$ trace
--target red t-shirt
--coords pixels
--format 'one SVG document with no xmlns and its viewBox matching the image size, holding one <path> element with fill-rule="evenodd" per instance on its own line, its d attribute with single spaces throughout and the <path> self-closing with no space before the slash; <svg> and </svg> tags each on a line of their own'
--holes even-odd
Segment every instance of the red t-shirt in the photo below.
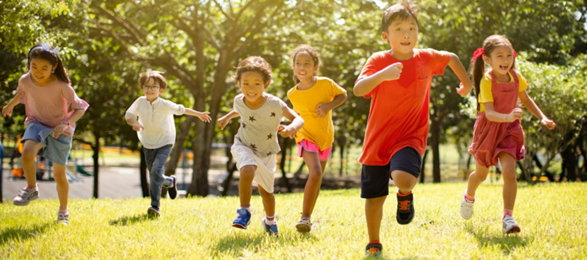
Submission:
<svg viewBox="0 0 587 260">
<path fill-rule="evenodd" d="M 400 61 L 392 56 L 389 51 L 377 52 L 370 57 L 364 67 L 357 81 L 373 74 L 396 62 L 400 62 L 404 65 L 399 80 L 382 82 L 364 97 L 372 98 L 363 147 L 363 151 L 359 161 L 365 165 L 386 165 L 396 152 L 406 147 L 411 147 L 415 149 L 422 155 L 426 148 L 429 125 L 429 98 L 432 75 L 444 75 L 444 70 L 450 60 L 450 53 L 431 49 L 414 49 L 414 55 L 410 60 Z"/>
</svg>

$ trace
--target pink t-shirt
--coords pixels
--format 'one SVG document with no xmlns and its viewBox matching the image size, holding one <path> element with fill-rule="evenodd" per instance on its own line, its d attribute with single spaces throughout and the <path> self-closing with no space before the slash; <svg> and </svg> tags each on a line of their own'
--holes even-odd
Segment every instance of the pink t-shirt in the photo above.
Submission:
<svg viewBox="0 0 587 260">
<path fill-rule="evenodd" d="M 48 85 L 44 86 L 39 86 L 33 83 L 30 77 L 30 72 L 20 78 L 17 89 L 17 93 L 21 94 L 20 103 L 25 104 L 26 116 L 25 124 L 27 125 L 32 122 L 38 122 L 48 127 L 53 128 L 62 123 L 61 122 L 70 118 L 75 110 L 87 110 L 89 104 L 77 96 L 70 84 L 63 82 L 59 80 L 55 80 Z M 75 129 L 75 122 L 63 134 L 67 136 L 72 136 Z"/>
</svg>

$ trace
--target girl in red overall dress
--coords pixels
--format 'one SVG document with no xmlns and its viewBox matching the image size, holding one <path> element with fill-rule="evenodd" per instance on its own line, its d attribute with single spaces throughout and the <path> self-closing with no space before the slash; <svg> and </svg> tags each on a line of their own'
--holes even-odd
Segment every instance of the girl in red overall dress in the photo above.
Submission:
<svg viewBox="0 0 587 260">
<path fill-rule="evenodd" d="M 463 218 L 468 220 L 472 217 L 476 189 L 487 178 L 489 167 L 501 164 L 503 176 L 503 190 L 504 210 L 502 220 L 504 234 L 520 232 L 520 228 L 513 216 L 513 211 L 517 190 L 517 183 L 515 169 L 517 161 L 523 159 L 525 154 L 524 135 L 520 120 L 522 116 L 522 109 L 517 107 L 518 98 L 525 107 L 534 115 L 540 119 L 541 123 L 551 129 L 555 128 L 555 123 L 546 117 L 526 92 L 527 84 L 525 79 L 515 68 L 515 52 L 507 37 L 500 35 L 492 35 L 484 41 L 483 48 L 479 48 L 473 55 L 473 76 L 478 106 L 478 116 L 474 128 L 473 142 L 469 149 L 476 161 L 476 170 L 469 176 L 468 187 L 463 196 L 460 211 Z M 492 69 L 485 73 L 485 64 L 489 65 Z"/>
</svg>

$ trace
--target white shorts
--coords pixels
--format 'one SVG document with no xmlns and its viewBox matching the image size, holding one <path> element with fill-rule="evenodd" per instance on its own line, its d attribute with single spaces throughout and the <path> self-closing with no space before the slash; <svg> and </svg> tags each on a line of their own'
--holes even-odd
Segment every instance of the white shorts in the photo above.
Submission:
<svg viewBox="0 0 587 260">
<path fill-rule="evenodd" d="M 274 193 L 274 174 L 276 170 L 276 163 L 277 163 L 275 154 L 265 157 L 261 158 L 256 155 L 251 149 L 244 145 L 235 143 L 231 148 L 231 152 L 239 170 L 243 167 L 248 165 L 252 165 L 256 166 L 254 181 L 258 184 L 262 186 L 265 191 L 269 193 Z"/>
</svg>

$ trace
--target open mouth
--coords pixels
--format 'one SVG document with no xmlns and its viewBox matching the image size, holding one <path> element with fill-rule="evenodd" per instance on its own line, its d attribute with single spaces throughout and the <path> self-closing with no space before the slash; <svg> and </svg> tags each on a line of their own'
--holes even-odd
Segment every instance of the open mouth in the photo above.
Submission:
<svg viewBox="0 0 587 260">
<path fill-rule="evenodd" d="M 509 66 L 501 65 L 498 67 L 503 70 L 508 70 L 509 68 Z"/>
</svg>

